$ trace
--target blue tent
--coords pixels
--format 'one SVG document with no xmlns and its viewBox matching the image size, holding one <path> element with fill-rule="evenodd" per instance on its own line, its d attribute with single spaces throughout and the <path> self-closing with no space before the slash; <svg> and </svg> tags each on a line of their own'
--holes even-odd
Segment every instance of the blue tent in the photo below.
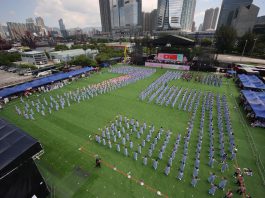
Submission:
<svg viewBox="0 0 265 198">
<path fill-rule="evenodd" d="M 1 90 L 0 91 L 0 99 L 3 98 L 13 95 L 18 93 L 23 92 L 30 89 L 35 88 L 51 83 L 62 80 L 66 79 L 86 73 L 93 70 L 93 67 L 84 67 L 84 68 L 77 70 L 72 71 L 64 73 L 59 73 L 51 75 L 50 76 L 39 79 L 29 82 L 18 85 L 13 87 L 5 88 Z"/>
<path fill-rule="evenodd" d="M 244 87 L 244 88 L 257 89 L 261 90 L 265 90 L 265 85 L 257 76 L 253 75 L 248 75 L 242 74 L 237 76 L 239 77 L 239 78 Z"/>
<path fill-rule="evenodd" d="M 260 118 L 265 119 L 265 92 L 256 92 L 248 90 L 242 90 L 242 92 L 244 96 L 254 112 L 257 118 Z"/>
<path fill-rule="evenodd" d="M 237 74 L 237 72 L 232 70 L 228 70 L 227 72 L 228 74 L 233 75 Z"/>
</svg>

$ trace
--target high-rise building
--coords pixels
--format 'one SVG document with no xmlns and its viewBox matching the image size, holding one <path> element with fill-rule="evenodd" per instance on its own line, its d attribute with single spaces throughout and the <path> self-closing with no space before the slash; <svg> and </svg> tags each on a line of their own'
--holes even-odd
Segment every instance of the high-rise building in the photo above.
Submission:
<svg viewBox="0 0 265 198">
<path fill-rule="evenodd" d="M 6 35 L 3 28 L 1 24 L 0 25 L 0 38 L 6 38 Z"/>
<path fill-rule="evenodd" d="M 202 31 L 213 30 L 215 29 L 218 15 L 219 11 L 219 8 L 218 7 L 214 9 L 213 8 L 207 9 L 205 12 L 204 20 L 203 24 Z"/>
<path fill-rule="evenodd" d="M 9 34 L 11 39 L 16 40 L 20 40 L 18 39 L 22 38 L 20 37 L 25 35 L 27 31 L 27 27 L 26 24 L 22 23 L 7 22 L 7 26 Z"/>
<path fill-rule="evenodd" d="M 27 17 L 26 22 L 27 31 L 33 34 L 39 34 L 41 30 L 41 27 L 35 24 L 35 20 L 34 22 L 33 18 L 28 18 Z"/>
<path fill-rule="evenodd" d="M 152 31 L 156 30 L 157 26 L 157 9 L 153 9 L 155 10 L 152 10 L 150 14 L 150 18 L 151 22 L 150 21 L 151 25 L 151 31 L 154 32 Z"/>
<path fill-rule="evenodd" d="M 192 28 L 191 32 L 195 32 L 196 31 L 195 22 L 194 20 L 192 24 Z"/>
<path fill-rule="evenodd" d="M 26 21 L 26 23 L 30 23 L 34 24 L 34 22 L 33 18 L 27 18 Z"/>
<path fill-rule="evenodd" d="M 196 4 L 196 0 L 183 0 L 183 6 L 182 11 L 180 25 L 181 23 L 181 28 L 183 31 L 187 31 L 190 32 L 192 28 L 192 23 L 194 19 L 194 16 Z"/>
<path fill-rule="evenodd" d="M 237 35 L 240 37 L 244 35 L 246 32 L 251 31 L 256 23 L 258 14 L 260 8 L 253 4 L 251 4 L 247 6 L 240 6 L 240 8 L 236 10 L 236 12 L 234 17 L 232 20 L 232 24 L 231 24 L 235 29 L 237 31 Z"/>
<path fill-rule="evenodd" d="M 255 25 L 253 28 L 253 32 L 256 34 L 261 34 L 265 35 L 265 15 L 263 16 L 258 17 Z"/>
<path fill-rule="evenodd" d="M 142 22 L 142 0 L 110 0 L 110 5 L 111 25 L 113 33 L 123 32 L 124 33 L 135 33 L 140 31 Z"/>
<path fill-rule="evenodd" d="M 44 21 L 42 17 L 36 17 L 35 20 L 37 25 L 41 27 L 41 28 L 45 28 L 45 26 Z"/>
<path fill-rule="evenodd" d="M 216 7 L 214 11 L 214 13 L 212 21 L 211 29 L 215 30 L 216 29 L 217 21 L 219 13 L 219 7 Z"/>
<path fill-rule="evenodd" d="M 236 11 L 242 4 L 242 6 L 246 6 L 252 4 L 253 0 L 223 0 L 220 12 L 217 28 L 221 27 L 222 25 L 229 26 L 230 26 L 234 17 Z"/>
<path fill-rule="evenodd" d="M 64 38 L 68 36 L 68 33 L 63 22 L 63 19 L 59 19 L 59 25 L 61 33 Z"/>
<path fill-rule="evenodd" d="M 203 27 L 203 24 L 200 24 L 198 28 L 198 31 L 201 32 Z"/>
<path fill-rule="evenodd" d="M 110 6 L 110 0 L 99 0 L 100 12 L 101 18 L 102 32 L 111 32 L 111 23 Z"/>
<path fill-rule="evenodd" d="M 158 0 L 157 13 L 157 29 L 160 30 L 166 30 L 177 29 L 181 29 L 181 19 L 183 4 L 183 0 Z"/>
<path fill-rule="evenodd" d="M 151 31 L 151 13 L 147 12 L 143 12 L 142 15 L 142 29 L 144 33 L 150 33 Z"/>
<path fill-rule="evenodd" d="M 205 11 L 205 12 L 203 24 L 202 31 L 207 31 L 205 30 L 211 29 L 213 19 L 214 13 L 214 9 L 212 8 L 208 9 Z"/>
</svg>

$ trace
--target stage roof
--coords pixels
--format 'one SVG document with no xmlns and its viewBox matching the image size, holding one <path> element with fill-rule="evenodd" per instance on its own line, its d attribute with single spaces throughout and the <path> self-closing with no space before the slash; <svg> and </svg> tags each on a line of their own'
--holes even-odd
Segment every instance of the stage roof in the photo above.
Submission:
<svg viewBox="0 0 265 198">
<path fill-rule="evenodd" d="M 0 177 L 2 177 L 14 169 L 18 166 L 23 162 L 31 158 L 42 150 L 42 148 L 39 142 L 35 139 L 30 136 L 20 129 L 4 120 L 0 118 Z"/>
<path fill-rule="evenodd" d="M 195 45 L 195 41 L 191 39 L 187 38 L 177 35 L 168 35 L 164 36 L 154 40 L 153 43 L 154 45 L 159 46 L 166 46 L 167 44 L 171 44 L 171 46 L 193 46 Z"/>
</svg>

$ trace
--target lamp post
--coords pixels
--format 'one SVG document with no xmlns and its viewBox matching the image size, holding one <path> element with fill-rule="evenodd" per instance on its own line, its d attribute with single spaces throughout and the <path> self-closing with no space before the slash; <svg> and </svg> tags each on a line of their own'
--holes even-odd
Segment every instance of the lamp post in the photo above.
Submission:
<svg viewBox="0 0 265 198">
<path fill-rule="evenodd" d="M 248 40 L 246 40 L 243 51 L 241 56 L 240 63 L 242 60 L 243 56 L 245 52 L 246 47 Z"/>
<path fill-rule="evenodd" d="M 254 50 L 256 44 L 257 38 L 254 39 L 254 44 L 252 49 L 251 52 L 251 57 Z"/>
</svg>

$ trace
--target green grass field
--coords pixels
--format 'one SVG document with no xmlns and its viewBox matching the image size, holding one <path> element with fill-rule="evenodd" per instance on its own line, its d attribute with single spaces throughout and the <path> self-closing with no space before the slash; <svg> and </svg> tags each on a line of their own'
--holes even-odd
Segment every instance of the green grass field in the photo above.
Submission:
<svg viewBox="0 0 265 198">
<path fill-rule="evenodd" d="M 142 160 L 134 161 L 132 157 L 126 158 L 122 153 L 117 153 L 115 145 L 111 150 L 102 145 L 98 145 L 92 137 L 96 134 L 100 133 L 98 129 L 109 125 L 119 114 L 136 119 L 141 123 L 145 122 L 149 125 L 154 124 L 157 130 L 161 125 L 165 130 L 170 129 L 173 133 L 170 141 L 173 142 L 178 133 L 185 135 L 190 115 L 188 112 L 169 107 L 162 106 L 139 100 L 139 94 L 149 85 L 167 71 L 158 69 L 156 73 L 150 77 L 111 92 L 80 103 L 73 104 L 69 107 L 44 117 L 37 116 L 35 121 L 26 120 L 16 114 L 14 104 L 19 105 L 19 100 L 15 100 L 6 106 L 4 110 L 0 112 L 0 116 L 15 124 L 40 141 L 44 148 L 45 153 L 37 163 L 44 177 L 52 190 L 52 197 L 123 197 L 156 197 L 159 190 L 164 197 L 195 197 L 201 198 L 208 197 L 208 191 L 210 184 L 206 181 L 211 170 L 219 176 L 215 182 L 217 185 L 222 175 L 220 171 L 220 166 L 216 166 L 212 169 L 207 166 L 208 158 L 209 140 L 208 129 L 209 117 L 206 112 L 206 115 L 201 156 L 201 162 L 199 176 L 200 180 L 196 188 L 191 187 L 191 181 L 201 113 L 202 98 L 196 115 L 196 119 L 189 146 L 189 153 L 184 174 L 184 180 L 180 181 L 176 179 L 183 149 L 183 139 L 181 142 L 169 176 L 164 176 L 165 160 L 159 164 L 157 172 L 153 170 L 150 163 L 146 167 L 142 165 Z M 204 91 L 211 91 L 215 93 L 226 94 L 229 104 L 232 123 L 238 149 L 237 162 L 240 167 L 250 167 L 254 173 L 253 177 L 244 177 L 248 193 L 254 197 L 263 197 L 264 191 L 264 186 L 256 164 L 256 159 L 249 143 L 249 132 L 253 140 L 258 154 L 263 164 L 265 164 L 265 129 L 252 128 L 246 123 L 244 113 L 241 108 L 237 106 L 239 92 L 232 79 L 224 79 L 221 88 L 181 80 L 177 80 L 171 83 L 186 88 Z M 119 76 L 103 70 L 102 73 L 95 74 L 88 78 L 78 80 L 58 90 L 43 94 L 39 97 L 51 94 L 61 93 Z M 228 179 L 228 185 L 226 189 L 236 189 L 232 175 L 234 171 L 233 163 L 229 161 L 229 171 L 224 174 Z M 102 168 L 95 168 L 95 154 L 99 154 L 103 161 Z M 215 97 L 214 120 L 214 128 L 217 133 L 216 112 L 216 99 Z M 225 192 L 218 189 L 214 197 L 223 197 Z M 132 179 L 127 178 L 127 172 L 131 173 Z M 218 138 L 216 137 L 214 146 L 218 146 Z M 143 180 L 144 187 L 138 183 Z M 38 98 L 34 94 L 31 98 Z M 118 170 L 113 170 L 114 165 Z"/>
</svg>

